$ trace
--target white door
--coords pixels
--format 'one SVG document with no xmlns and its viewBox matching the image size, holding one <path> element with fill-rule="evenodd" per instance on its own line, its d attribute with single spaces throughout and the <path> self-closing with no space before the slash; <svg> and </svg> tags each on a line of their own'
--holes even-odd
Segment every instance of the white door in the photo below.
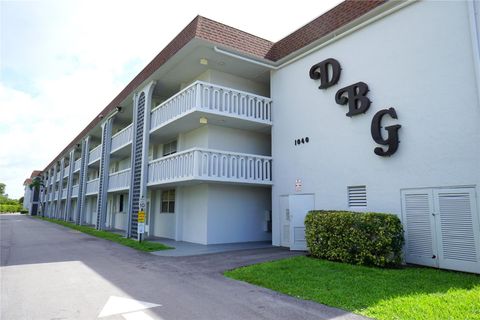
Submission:
<svg viewBox="0 0 480 320">
<path fill-rule="evenodd" d="M 402 191 L 402 196 L 403 224 L 405 233 L 406 261 L 409 263 L 424 265 L 434 267 L 438 267 L 437 251 L 435 238 L 434 219 L 433 194 L 432 189 L 419 189 L 415 190 L 406 190 Z"/>
<path fill-rule="evenodd" d="M 290 250 L 307 250 L 305 235 L 305 226 L 304 222 L 306 215 L 309 211 L 314 209 L 314 194 L 304 194 L 302 195 L 290 195 L 289 198 L 290 224 Z"/>
<path fill-rule="evenodd" d="M 434 190 L 436 227 L 437 233 L 439 264 L 440 268 L 459 270 L 463 271 L 480 273 L 480 236 L 478 216 L 475 200 L 475 190 L 472 188 L 463 188 L 461 189 L 440 189 Z"/>
<path fill-rule="evenodd" d="M 280 210 L 280 226 L 281 246 L 286 247 L 290 247 L 290 220 L 289 201 L 289 197 L 287 196 L 280 196 L 279 208 Z"/>
<path fill-rule="evenodd" d="M 480 227 L 474 188 L 458 188 L 444 189 L 431 189 L 407 190 L 402 191 L 402 206 L 406 245 L 406 262 L 455 270 L 480 273 Z"/>
</svg>

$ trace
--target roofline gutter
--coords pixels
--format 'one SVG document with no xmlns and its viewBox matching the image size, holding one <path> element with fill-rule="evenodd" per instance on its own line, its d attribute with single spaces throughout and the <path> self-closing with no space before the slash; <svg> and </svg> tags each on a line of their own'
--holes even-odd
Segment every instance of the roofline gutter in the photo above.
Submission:
<svg viewBox="0 0 480 320">
<path fill-rule="evenodd" d="M 395 6 L 380 13 L 355 26 L 348 29 L 338 34 L 335 31 L 316 41 L 317 43 L 313 42 L 313 47 L 304 52 L 292 57 L 286 56 L 288 57 L 283 58 L 276 62 L 264 61 L 260 61 L 259 59 L 251 58 L 229 51 L 221 49 L 214 45 L 214 51 L 221 54 L 228 56 L 251 63 L 274 70 L 280 69 L 334 42 L 360 29 L 397 11 L 407 6 L 419 1 L 420 0 L 400 0 L 400 1 L 392 1 L 386 3 L 394 3 Z M 295 52 L 290 55 L 290 56 L 295 54 Z M 399 4 L 395 3 L 399 2 Z"/>
</svg>

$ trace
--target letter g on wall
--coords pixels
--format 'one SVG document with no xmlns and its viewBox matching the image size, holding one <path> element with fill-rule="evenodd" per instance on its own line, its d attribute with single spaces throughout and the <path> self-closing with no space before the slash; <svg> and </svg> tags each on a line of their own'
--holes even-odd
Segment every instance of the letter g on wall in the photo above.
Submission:
<svg viewBox="0 0 480 320">
<path fill-rule="evenodd" d="M 377 147 L 373 150 L 375 154 L 381 156 L 389 156 L 395 153 L 398 148 L 399 140 L 398 131 L 401 127 L 400 124 L 384 127 L 388 134 L 386 139 L 383 138 L 381 132 L 381 122 L 383 117 L 387 114 L 394 119 L 397 119 L 397 115 L 394 108 L 379 110 L 374 116 L 371 123 L 371 133 L 373 140 L 377 143 L 381 145 L 388 146 L 387 150 L 383 150 L 381 147 Z"/>
</svg>

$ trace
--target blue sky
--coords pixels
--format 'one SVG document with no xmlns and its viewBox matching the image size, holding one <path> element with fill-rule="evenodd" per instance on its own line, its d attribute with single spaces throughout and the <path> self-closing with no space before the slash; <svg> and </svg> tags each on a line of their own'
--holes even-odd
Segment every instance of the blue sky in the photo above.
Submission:
<svg viewBox="0 0 480 320">
<path fill-rule="evenodd" d="M 23 181 L 36 169 L 42 170 L 118 93 L 130 80 L 198 14 L 243 30 L 275 42 L 342 1 L 334 0 L 283 2 L 245 0 L 237 2 L 215 1 L 171 1 L 137 0 L 133 1 L 87 0 L 50 0 L 10 1 L 0 0 L 0 182 L 6 183 L 9 196 L 16 199 L 23 195 Z"/>
</svg>

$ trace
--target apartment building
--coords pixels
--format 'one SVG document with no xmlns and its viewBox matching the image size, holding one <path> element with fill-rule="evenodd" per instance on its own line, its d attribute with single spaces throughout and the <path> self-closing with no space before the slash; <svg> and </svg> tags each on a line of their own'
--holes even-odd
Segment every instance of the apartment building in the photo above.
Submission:
<svg viewBox="0 0 480 320">
<path fill-rule="evenodd" d="M 396 213 L 403 222 L 406 237 L 405 256 L 407 262 L 443 268 L 480 273 L 479 187 L 480 183 L 480 105 L 479 10 L 477 3 L 470 1 L 443 2 L 429 1 L 346 1 L 275 43 L 198 16 L 130 82 L 125 88 L 42 172 L 46 187 L 42 195 L 43 214 L 103 229 L 123 230 L 128 237 L 138 237 L 137 211 L 144 205 L 147 216 L 145 235 L 205 244 L 269 240 L 275 245 L 305 251 L 304 218 L 309 209 L 331 209 Z"/>
</svg>

